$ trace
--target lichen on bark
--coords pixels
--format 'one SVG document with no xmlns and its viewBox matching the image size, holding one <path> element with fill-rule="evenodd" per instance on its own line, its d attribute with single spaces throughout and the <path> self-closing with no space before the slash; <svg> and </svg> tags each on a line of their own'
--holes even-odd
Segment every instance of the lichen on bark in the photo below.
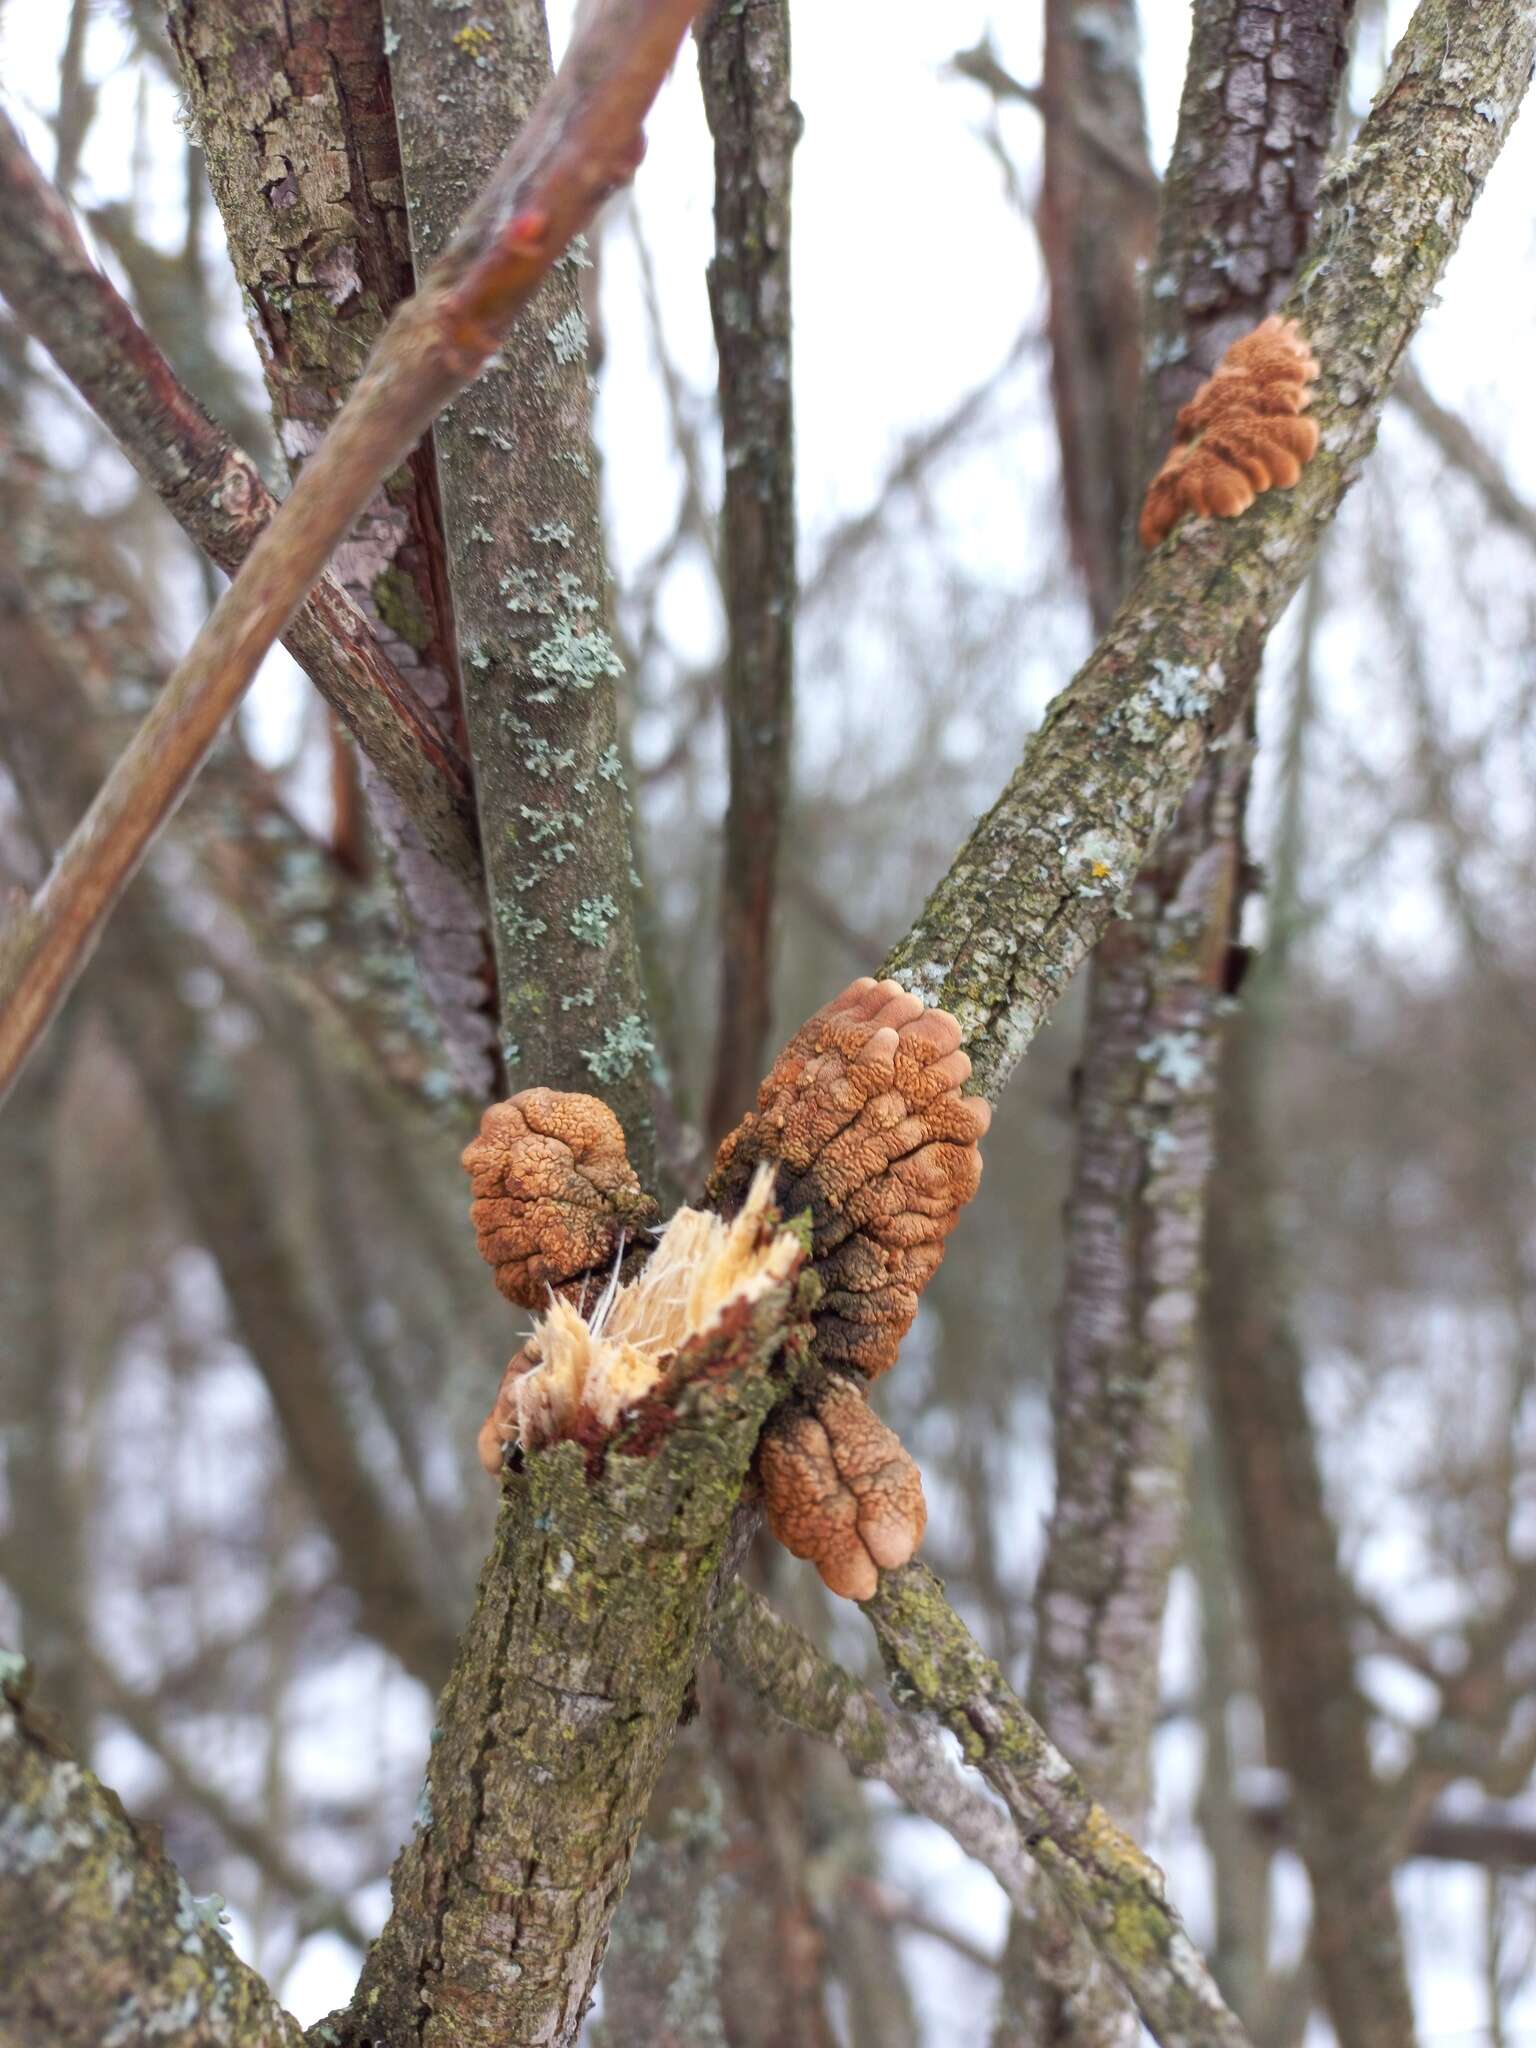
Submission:
<svg viewBox="0 0 1536 2048">
<path fill-rule="evenodd" d="M 435 429 L 446 554 L 460 643 L 463 714 L 474 773 L 498 970 L 500 1046 L 508 1082 L 597 1094 L 617 1112 L 642 1179 L 655 1178 L 651 1104 L 652 1041 L 635 933 L 628 793 L 618 747 L 615 685 L 622 667 L 609 632 L 609 592 L 591 428 L 587 333 L 576 283 L 585 252 L 578 242 L 561 260 L 484 374 L 440 418 Z M 543 0 L 508 0 L 472 40 L 462 19 L 422 0 L 388 0 L 387 17 L 412 248 L 420 271 L 437 255 L 552 75 Z M 455 149 L 442 149 L 445 119 L 452 121 Z"/>
</svg>

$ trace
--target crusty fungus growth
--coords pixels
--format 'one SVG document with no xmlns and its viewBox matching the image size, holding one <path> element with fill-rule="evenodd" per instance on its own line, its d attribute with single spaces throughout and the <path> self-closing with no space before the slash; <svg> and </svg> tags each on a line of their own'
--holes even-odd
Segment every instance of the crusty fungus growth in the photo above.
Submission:
<svg viewBox="0 0 1536 2048">
<path fill-rule="evenodd" d="M 717 1329 L 729 1309 L 752 1304 L 794 1277 L 804 1258 L 797 1236 L 777 1227 L 770 1172 L 758 1175 L 734 1221 L 685 1206 L 669 1220 L 647 1265 L 631 1284 L 619 1286 L 616 1272 L 586 1314 L 564 1297 L 556 1297 L 509 1368 L 478 1442 L 483 1464 L 497 1474 L 509 1443 L 528 1453 L 565 1438 L 590 1444 L 612 1437 L 626 1413 L 681 1371 L 690 1345 Z"/>
<path fill-rule="evenodd" d="M 811 1406 L 782 1410 L 767 1429 L 758 1451 L 758 1470 L 769 1525 L 777 1539 L 796 1556 L 813 1561 L 827 1587 L 836 1594 L 856 1600 L 869 1599 L 876 1590 L 878 1569 L 905 1564 L 919 1547 L 927 1520 L 919 1470 L 894 1433 L 869 1408 L 861 1387 L 843 1376 L 828 1373 L 810 1397 Z"/>
<path fill-rule="evenodd" d="M 494 1270 L 497 1287 L 510 1301 L 533 1311 L 545 1309 L 553 1289 L 580 1294 L 600 1268 L 605 1275 L 623 1235 L 653 1222 L 657 1211 L 627 1159 L 623 1130 L 610 1108 L 594 1097 L 536 1087 L 486 1110 L 479 1134 L 461 1154 L 474 1194 L 470 1212 L 481 1255 Z"/>
<path fill-rule="evenodd" d="M 808 1021 L 782 1051 L 759 1092 L 757 1108 L 722 1142 L 707 1192 L 711 1205 L 731 1214 L 764 1160 L 776 1167 L 775 1201 L 787 1217 L 809 1209 L 812 1231 L 811 1265 L 824 1291 L 814 1316 L 819 1360 L 873 1377 L 891 1366 L 960 1210 L 976 1191 L 982 1169 L 978 1143 L 991 1119 L 985 1100 L 960 1094 L 971 1072 L 956 1020 L 893 982 L 860 978 Z"/>
<path fill-rule="evenodd" d="M 1139 524 L 1140 543 L 1149 550 L 1159 545 L 1183 515 L 1230 517 L 1245 512 L 1259 492 L 1294 485 L 1318 444 L 1318 427 L 1302 415 L 1320 368 L 1294 322 L 1273 315 L 1229 347 L 1216 370 L 1178 414 L 1173 448 L 1146 493 Z"/>
</svg>

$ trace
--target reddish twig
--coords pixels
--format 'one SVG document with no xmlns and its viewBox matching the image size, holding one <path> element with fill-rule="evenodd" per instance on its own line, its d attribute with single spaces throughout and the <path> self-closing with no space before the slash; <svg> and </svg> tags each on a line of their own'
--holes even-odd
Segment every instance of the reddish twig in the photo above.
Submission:
<svg viewBox="0 0 1536 2048">
<path fill-rule="evenodd" d="M 0 942 L 0 1096 L 6 1091 L 82 968 L 111 909 L 198 769 L 274 641 L 368 501 L 379 479 L 403 459 L 443 406 L 479 372 L 548 269 L 609 193 L 633 174 L 643 152 L 642 121 L 702 0 L 607 0 L 584 14 L 561 71 L 417 295 L 397 312 L 351 398 L 110 775 L 43 888 Z"/>
<path fill-rule="evenodd" d="M 0 110 L 0 291 L 189 536 L 221 568 L 233 576 L 278 508 L 255 466 L 206 414 L 122 297 L 92 260 L 69 208 L 28 153 L 19 132 Z M 415 820 L 427 841 L 468 884 L 478 883 L 479 865 L 467 772 L 458 754 L 437 734 L 376 642 L 368 620 L 329 575 L 320 581 L 283 636 L 289 649 Z"/>
</svg>

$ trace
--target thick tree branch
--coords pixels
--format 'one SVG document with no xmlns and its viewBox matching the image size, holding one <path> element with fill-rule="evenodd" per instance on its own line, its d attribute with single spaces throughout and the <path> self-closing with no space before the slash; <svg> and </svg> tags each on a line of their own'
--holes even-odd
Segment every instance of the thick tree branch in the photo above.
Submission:
<svg viewBox="0 0 1536 2048">
<path fill-rule="evenodd" d="M 380 478 L 404 458 L 435 415 L 483 366 L 551 264 L 613 188 L 631 175 L 642 149 L 641 123 L 696 10 L 696 0 L 609 0 L 587 16 L 556 81 L 421 291 L 396 316 L 347 405 L 115 768 L 32 904 L 17 917 L 0 947 L 0 1092 L 7 1089 L 34 1042 L 51 1020 L 151 841 L 179 800 L 274 640 L 368 500 Z"/>
<path fill-rule="evenodd" d="M 696 1666 L 737 1500 L 762 1423 L 784 1389 L 767 1372 L 786 1334 L 789 1294 L 780 1286 L 691 1348 L 689 1385 L 672 1403 L 672 1430 L 653 1457 L 639 1444 L 611 1443 L 600 1476 L 588 1478 L 584 1453 L 573 1443 L 538 1452 L 504 1482 L 503 1511 L 453 1677 L 440 1702 L 419 1827 L 394 1870 L 392 1917 L 371 1953 L 349 2011 L 332 2019 L 332 2048 L 423 2043 L 423 2048 L 560 2048 L 576 2039 L 636 1840 Z"/>
<path fill-rule="evenodd" d="M 0 2037 L 19 2042 L 47 2041 L 54 2048 L 101 2048 L 104 2041 L 154 2041 L 169 2048 L 302 2048 L 303 2035 L 256 1974 L 236 1957 L 218 1923 L 218 1901 L 196 1899 L 159 1848 L 141 1835 L 115 1796 L 74 1762 L 27 1700 L 23 1660 L 0 1650 Z"/>
<path fill-rule="evenodd" d="M 723 583 L 728 639 L 725 680 L 729 783 L 721 893 L 721 973 L 714 1069 L 707 1109 L 708 1134 L 717 1141 L 751 1105 L 766 1053 L 771 1005 L 772 943 L 781 831 L 790 778 L 796 596 L 796 522 L 791 347 L 791 163 L 801 118 L 791 98 L 788 0 L 717 4 L 698 33 L 700 74 L 715 156 L 715 252 L 709 267 L 710 299 L 719 364 L 719 401 L 724 452 Z"/>
<path fill-rule="evenodd" d="M 960 1017 L 980 1090 L 994 1100 L 1042 1020 L 1112 915 L 1197 771 L 1212 731 L 1226 726 L 1251 674 L 1251 658 L 1309 568 L 1323 531 L 1372 446 L 1392 377 L 1524 97 L 1536 38 L 1532 0 L 1499 0 L 1475 10 L 1421 0 L 1354 150 L 1328 181 L 1314 255 L 1287 303 L 1325 367 L 1315 408 L 1323 443 L 1294 491 L 1274 494 L 1239 521 L 1187 524 L 1149 561 L 1098 649 L 1051 707 L 1004 792 L 973 833 L 885 970 Z"/>
<path fill-rule="evenodd" d="M 485 374 L 459 397 L 434 428 L 446 555 L 460 653 L 461 699 L 485 856 L 498 989 L 500 1043 L 508 1093 L 532 1084 L 597 1094 L 620 1116 L 637 1171 L 652 1180 L 652 1037 L 638 954 L 628 792 L 618 745 L 616 682 L 623 667 L 613 645 L 589 389 L 588 336 L 577 286 L 586 248 L 577 244 L 556 268 Z M 544 0 L 510 0 L 496 11 L 496 28 L 468 47 L 429 0 L 390 0 L 391 71 L 415 267 L 421 275 L 456 230 L 466 195 L 493 169 L 501 139 L 526 123 L 551 75 Z M 450 109 L 461 144 L 451 155 L 441 147 L 445 109 Z"/>
<path fill-rule="evenodd" d="M 41 342 L 191 539 L 231 575 L 278 508 L 256 469 L 204 412 L 116 290 L 92 261 L 67 206 L 45 180 L 7 116 L 0 109 L 0 289 L 27 330 Z M 377 646 L 368 622 L 331 575 L 325 575 L 283 635 L 285 644 L 399 798 L 436 854 L 468 884 L 478 883 L 479 863 L 465 764 L 421 714 L 395 667 Z"/>
</svg>

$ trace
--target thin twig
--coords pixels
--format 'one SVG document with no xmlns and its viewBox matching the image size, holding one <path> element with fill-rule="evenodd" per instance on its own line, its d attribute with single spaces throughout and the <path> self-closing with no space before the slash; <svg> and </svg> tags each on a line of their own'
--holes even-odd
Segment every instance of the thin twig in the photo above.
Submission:
<svg viewBox="0 0 1536 2048">
<path fill-rule="evenodd" d="M 631 177 L 643 151 L 642 122 L 701 0 L 608 0 L 586 12 L 560 72 L 417 296 L 400 308 L 343 411 L 112 772 L 45 884 L 0 943 L 0 1097 L 4 1094 L 76 978 L 113 907 L 289 618 L 388 470 L 404 458 L 443 406 L 478 373 L 554 261 L 613 189 Z"/>
<path fill-rule="evenodd" d="M 1018 1701 L 997 1666 L 979 1649 L 928 1569 L 916 1563 L 882 1574 L 879 1588 L 864 1610 L 876 1632 L 898 1704 L 935 1718 L 960 1741 L 962 1751 L 1004 1801 L 1052 1886 L 1083 1924 L 1099 1953 L 1129 1992 L 1144 2022 L 1163 2048 L 1248 2048 L 1247 2036 L 1221 1995 L 1165 1892 L 1161 1871 L 1091 1798 L 1076 1773 Z"/>
<path fill-rule="evenodd" d="M 761 1595 L 737 1579 L 722 1598 L 716 1614 L 713 1647 L 731 1678 L 786 1724 L 833 1744 L 857 1776 L 879 1779 L 913 1812 L 939 1825 L 966 1853 L 992 1873 L 1018 1912 L 1031 1914 L 1038 1889 L 1016 1830 L 994 1802 L 957 1772 L 941 1736 L 934 1730 L 885 1708 L 871 1691 L 823 1653 Z"/>
</svg>

